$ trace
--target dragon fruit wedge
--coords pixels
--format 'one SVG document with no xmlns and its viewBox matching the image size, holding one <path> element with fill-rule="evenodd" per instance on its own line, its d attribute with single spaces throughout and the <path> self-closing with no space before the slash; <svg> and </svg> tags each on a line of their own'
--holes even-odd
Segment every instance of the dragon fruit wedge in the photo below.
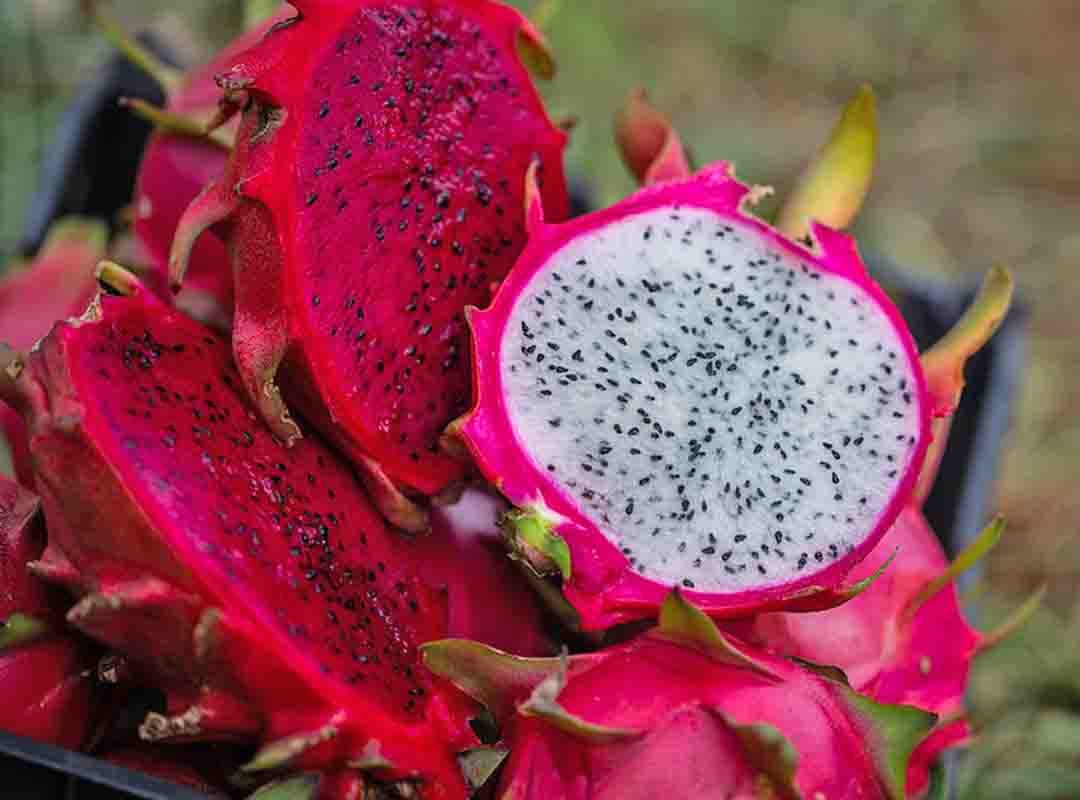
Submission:
<svg viewBox="0 0 1080 800">
<path fill-rule="evenodd" d="M 529 195 L 530 244 L 489 308 L 469 314 L 474 337 L 476 404 L 449 432 L 463 439 L 485 476 L 517 507 L 505 526 L 512 550 L 539 571 L 561 576 L 563 591 L 587 631 L 653 615 L 672 585 L 686 589 L 688 598 L 714 616 L 835 602 L 844 576 L 877 544 L 909 498 L 928 444 L 932 403 L 910 334 L 892 303 L 867 275 L 850 237 L 815 224 L 812 247 L 789 240 L 743 210 L 755 196 L 720 163 L 686 179 L 658 183 L 607 210 L 560 225 L 547 225 L 537 193 Z"/>
<path fill-rule="evenodd" d="M 800 664 L 745 645 L 721 633 L 713 622 L 675 590 L 662 605 L 659 627 L 617 647 L 567 659 L 523 659 L 458 639 L 424 646 L 424 662 L 487 705 L 499 720 L 510 751 L 497 796 L 519 800 L 538 798 L 645 800 L 660 797 L 827 797 L 831 800 L 903 799 L 905 767 L 913 748 L 933 725 L 933 715 L 914 708 L 879 704 L 854 692 L 836 670 Z"/>
<path fill-rule="evenodd" d="M 95 221 L 72 217 L 55 223 L 36 258 L 28 265 L 13 265 L 0 281 L 0 342 L 21 350 L 27 350 L 48 333 L 54 323 L 84 309 L 97 290 L 93 275 L 96 264 L 106 253 L 107 231 L 104 225 Z M 26 432 L 19 415 L 0 401 L 0 435 L 11 451 L 14 473 L 25 487 L 32 487 L 32 471 L 26 446 Z"/>
<path fill-rule="evenodd" d="M 274 29 L 261 44 L 240 56 L 220 80 L 229 101 L 245 110 L 228 174 L 189 208 L 173 248 L 173 281 L 182 282 L 192 245 L 206 227 L 222 223 L 231 242 L 237 294 L 233 348 L 243 383 L 270 427 L 287 444 L 302 435 L 275 383 L 279 372 L 289 401 L 354 460 L 382 511 L 398 526 L 418 532 L 429 525 L 421 497 L 438 497 L 463 477 L 469 465 L 440 449 L 441 430 L 472 401 L 465 305 L 486 302 L 521 250 L 526 234 L 522 210 L 525 172 L 534 161 L 543 164 L 545 198 L 557 218 L 566 215 L 568 202 L 561 162 L 566 137 L 549 120 L 519 54 L 548 71 L 552 65 L 538 34 L 518 12 L 491 0 L 296 0 L 299 17 Z"/>
<path fill-rule="evenodd" d="M 58 630 L 63 624 L 61 596 L 29 574 L 27 564 L 41 555 L 45 545 L 45 533 L 40 519 L 38 498 L 11 481 L 0 477 L 0 691 L 6 699 L 0 711 L 0 730 L 74 749 L 80 749 L 90 732 L 96 700 L 93 675 L 93 655 L 85 643 Z"/>
<path fill-rule="evenodd" d="M 289 449 L 272 436 L 249 405 L 225 339 L 162 303 L 121 267 L 105 262 L 98 279 L 107 289 L 80 319 L 61 324 L 27 357 L 7 352 L 0 369 L 0 396 L 21 408 L 29 423 L 35 472 L 49 527 L 49 547 L 33 569 L 81 598 L 67 615 L 72 625 L 130 659 L 134 670 L 168 696 L 167 714 L 149 714 L 140 732 L 149 741 L 240 741 L 262 745 L 245 772 L 319 771 L 342 793 L 372 777 L 431 799 L 466 796 L 457 756 L 478 742 L 469 724 L 475 709 L 470 700 L 419 664 L 418 644 L 446 635 L 447 604 L 421 580 L 407 540 L 385 525 L 348 467 L 314 436 Z"/>
<path fill-rule="evenodd" d="M 145 260 L 166 284 L 170 249 L 184 210 L 212 181 L 219 179 L 225 170 L 234 130 L 207 131 L 219 113 L 221 93 L 214 78 L 238 55 L 258 43 L 282 13 L 242 34 L 211 61 L 185 74 L 163 63 L 126 32 L 106 11 L 103 0 L 83 0 L 84 9 L 116 48 L 157 81 L 166 93 L 166 106 L 160 110 L 138 101 L 129 101 L 132 108 L 157 126 L 148 143 L 137 176 L 134 201 L 134 228 L 140 260 Z M 220 328 L 228 328 L 233 308 L 232 276 L 225 244 L 218 236 L 205 236 L 193 248 L 185 290 L 177 298 L 177 306 L 201 320 Z"/>
</svg>

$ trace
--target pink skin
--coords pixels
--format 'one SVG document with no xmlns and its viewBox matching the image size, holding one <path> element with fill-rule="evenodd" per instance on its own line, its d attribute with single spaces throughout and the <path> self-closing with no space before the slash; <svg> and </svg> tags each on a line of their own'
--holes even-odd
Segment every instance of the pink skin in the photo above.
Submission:
<svg viewBox="0 0 1080 800">
<path fill-rule="evenodd" d="M 591 663 L 573 669 L 556 702 L 568 713 L 590 724 L 641 734 L 605 743 L 569 735 L 542 718 L 515 715 L 507 732 L 512 754 L 501 781 L 499 796 L 516 800 L 658 797 L 645 790 L 662 787 L 669 797 L 694 797 L 694 787 L 702 780 L 713 781 L 704 797 L 742 797 L 762 768 L 750 764 L 746 752 L 731 735 L 730 725 L 771 725 L 791 744 L 797 759 L 793 784 L 803 798 L 826 797 L 830 800 L 884 799 L 886 795 L 865 722 L 848 704 L 841 687 L 786 660 L 739 647 L 771 675 L 722 661 L 698 649 L 648 634 L 622 646 L 590 656 Z M 696 766 L 686 773 L 672 766 L 683 761 Z"/>
<path fill-rule="evenodd" d="M 712 210 L 757 232 L 773 246 L 865 288 L 903 334 L 904 352 L 911 365 L 921 408 L 930 407 L 915 347 L 895 306 L 867 275 L 850 236 L 813 224 L 814 249 L 791 241 L 744 210 L 751 191 L 732 177 L 727 163 L 717 163 L 688 180 L 659 183 L 642 190 L 612 208 L 556 226 L 543 222 L 539 202 L 530 204 L 530 243 L 487 311 L 471 311 L 469 318 L 474 335 L 474 382 L 479 396 L 459 430 L 481 471 L 514 505 L 526 507 L 540 500 L 565 520 L 554 528 L 571 549 L 572 577 L 562 585 L 565 595 L 579 613 L 585 630 L 598 630 L 632 620 L 653 617 L 671 587 L 634 573 L 624 555 L 599 531 L 551 478 L 521 453 L 524 449 L 512 426 L 503 391 L 499 352 L 516 300 L 559 248 L 577 237 L 637 213 L 671 205 Z M 874 528 L 848 556 L 798 580 L 738 593 L 685 592 L 688 599 L 713 617 L 729 617 L 804 604 L 816 590 L 836 589 L 856 564 L 873 550 L 903 507 L 913 489 L 930 439 L 930 416 L 926 413 L 910 460 L 887 507 L 881 513 Z"/>
<path fill-rule="evenodd" d="M 708 711 L 692 706 L 675 711 L 641 739 L 621 745 L 588 747 L 536 720 L 521 720 L 516 729 L 515 744 L 503 793 L 524 800 L 558 797 L 567 800 L 653 800 L 664 797 L 710 797 L 723 790 L 723 797 L 754 797 L 755 773 L 735 735 L 720 718 Z"/>
<path fill-rule="evenodd" d="M 21 404 L 30 421 L 37 479 L 49 521 L 49 547 L 34 569 L 82 598 L 68 615 L 73 625 L 131 659 L 139 673 L 167 692 L 170 715 L 194 711 L 197 725 L 175 728 L 176 720 L 148 719 L 142 731 L 149 738 L 267 743 L 332 727 L 338 734 L 301 753 L 289 767 L 339 773 L 374 741 L 393 766 L 380 769 L 381 778 L 422 780 L 423 797 L 465 797 L 455 753 L 476 741 L 467 723 L 475 708 L 463 695 L 430 674 L 417 661 L 417 644 L 446 634 L 447 604 L 420 577 L 425 570 L 405 539 L 388 529 L 358 486 L 349 468 L 314 437 L 289 450 L 271 437 L 247 405 L 226 341 L 134 286 L 131 297 L 101 297 L 100 318 L 80 325 L 62 324 L 34 351 L 13 383 L 0 384 L 0 395 Z"/>
<path fill-rule="evenodd" d="M 960 710 L 972 659 L 980 648 L 981 636 L 968 625 L 961 611 L 956 587 L 951 583 L 921 605 L 910 619 L 905 615 L 910 603 L 922 589 L 949 566 L 938 540 L 918 509 L 907 508 L 869 556 L 851 571 L 852 580 L 865 580 L 892 558 L 891 564 L 866 590 L 842 606 L 830 610 L 806 614 L 768 613 L 734 626 L 741 634 L 778 652 L 843 668 L 854 688 L 881 702 L 910 704 L 946 717 Z"/>
<path fill-rule="evenodd" d="M 504 502 L 480 490 L 470 489 L 452 506 L 436 508 L 432 513 L 432 532 L 415 539 L 417 555 L 423 562 L 425 578 L 431 586 L 447 594 L 449 602 L 448 632 L 451 637 L 478 641 L 504 651 L 526 656 L 550 655 L 554 652 L 552 643 L 545 634 L 543 614 L 537 598 L 525 581 L 518 567 L 508 558 L 496 523 L 499 516 L 508 509 Z"/>
<path fill-rule="evenodd" d="M 891 564 L 864 592 L 838 608 L 811 614 L 770 613 L 729 626 L 741 636 L 778 653 L 836 666 L 846 673 L 855 689 L 880 702 L 908 704 L 936 714 L 943 719 L 957 719 L 923 741 L 909 769 L 908 786 L 914 797 L 926 787 L 929 765 L 968 730 L 963 702 L 973 661 L 982 646 L 983 637 L 965 621 L 955 584 L 950 584 L 920 605 L 914 615 L 907 617 L 910 603 L 928 583 L 948 568 L 948 561 L 936 537 L 919 510 L 909 506 L 870 555 L 852 571 L 852 580 L 867 578 L 892 558 Z"/>
<path fill-rule="evenodd" d="M 233 244 L 237 288 L 235 356 L 251 395 L 281 439 L 298 436 L 273 388 L 280 369 L 287 400 L 366 471 L 412 495 L 434 495 L 462 477 L 470 465 L 439 450 L 441 430 L 471 402 L 465 305 L 485 303 L 522 248 L 526 234 L 521 208 L 525 172 L 536 156 L 542 157 L 546 176 L 545 197 L 555 216 L 566 215 L 567 201 L 561 159 L 567 137 L 552 125 L 516 51 L 520 41 L 539 49 L 539 36 L 518 12 L 490 0 L 391 3 L 372 0 L 297 1 L 301 17 L 238 58 L 222 84 L 251 101 L 228 177 L 191 209 L 183 228 L 185 241 L 206 226 L 223 223 Z M 452 40 L 479 34 L 486 47 L 456 46 L 430 64 L 429 14 Z M 403 16 L 403 33 L 393 33 L 397 10 L 383 21 L 378 14 L 390 6 L 423 13 Z M 183 257 L 174 251 L 174 279 L 182 272 Z M 452 70 L 468 88 L 461 91 L 446 75 Z"/>
<path fill-rule="evenodd" d="M 0 689 L 7 700 L 0 709 L 0 729 L 37 740 L 76 750 L 84 744 L 93 723 L 96 702 L 92 672 L 95 656 L 84 643 L 71 636 L 49 633 L 0 651 Z M 46 540 L 38 513 L 38 499 L 12 482 L 0 477 L 0 622 L 19 612 L 58 629 L 63 623 L 64 597 L 28 573 L 27 563 L 41 556 Z"/>
<path fill-rule="evenodd" d="M 66 219 L 55 226 L 37 258 L 31 264 L 4 275 L 0 282 L 0 342 L 18 350 L 29 350 L 57 321 L 81 313 L 96 292 L 97 286 L 93 273 L 97 263 L 105 254 L 105 231 L 94 223 Z M 24 487 L 33 487 L 33 479 L 25 427 L 20 416 L 0 400 L 0 433 L 10 448 L 17 478 Z"/>
</svg>

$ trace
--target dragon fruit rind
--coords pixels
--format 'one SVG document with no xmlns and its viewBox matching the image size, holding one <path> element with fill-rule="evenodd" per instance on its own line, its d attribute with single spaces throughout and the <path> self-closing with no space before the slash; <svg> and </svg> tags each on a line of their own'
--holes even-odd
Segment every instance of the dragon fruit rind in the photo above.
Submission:
<svg viewBox="0 0 1080 800">
<path fill-rule="evenodd" d="M 406 539 L 389 529 L 345 464 L 314 436 L 289 449 L 274 438 L 248 404 L 225 339 L 160 302 L 121 268 L 105 263 L 98 279 L 121 296 L 101 295 L 82 318 L 61 324 L 26 358 L 7 354 L 0 395 L 21 406 L 31 430 L 31 447 L 49 528 L 49 547 L 34 569 L 81 598 L 67 616 L 75 626 L 130 659 L 138 673 L 168 694 L 168 714 L 148 716 L 141 733 L 149 741 L 222 740 L 262 744 L 246 771 L 322 771 L 335 786 L 357 785 L 368 775 L 393 783 L 405 781 L 424 797 L 463 797 L 466 789 L 456 755 L 477 742 L 469 724 L 474 704 L 419 663 L 417 645 L 446 635 L 447 604 L 421 580 Z"/>
<path fill-rule="evenodd" d="M 799 603 L 822 602 L 888 529 L 911 493 L 929 441 L 931 404 L 912 339 L 894 306 L 867 275 L 850 237 L 816 225 L 811 246 L 789 240 L 743 210 L 754 195 L 720 163 L 690 178 L 658 184 L 607 210 L 560 225 L 547 225 L 538 198 L 530 202 L 530 243 L 489 309 L 469 315 L 474 337 L 476 404 L 450 431 L 464 440 L 483 472 L 518 509 L 507 525 L 511 547 L 539 570 L 561 575 L 564 593 L 588 630 L 653 615 L 673 585 L 712 615 L 729 615 Z"/>
<path fill-rule="evenodd" d="M 61 632 L 63 600 L 59 593 L 29 574 L 27 564 L 41 555 L 45 545 L 45 534 L 39 514 L 40 500 L 15 483 L 0 476 L 0 691 L 6 699 L 0 711 L 0 730 L 78 750 L 85 742 L 94 722 L 93 714 L 96 702 L 93 674 L 94 654 L 85 642 Z"/>
<path fill-rule="evenodd" d="M 278 372 L 288 400 L 354 460 L 390 520 L 410 530 L 425 530 L 428 521 L 416 497 L 438 495 L 464 476 L 468 464 L 440 449 L 440 432 L 472 402 L 465 305 L 486 303 L 524 245 L 523 193 L 525 172 L 534 161 L 543 164 L 545 196 L 557 218 L 565 215 L 568 202 L 560 157 L 567 137 L 548 118 L 519 54 L 537 56 L 549 68 L 538 34 L 517 11 L 490 0 L 397 1 L 377 0 L 296 0 L 299 17 L 276 28 L 220 78 L 229 100 L 246 108 L 228 175 L 191 206 L 173 248 L 174 281 L 182 281 L 190 247 L 204 228 L 220 223 L 231 243 L 236 284 L 235 355 L 244 385 L 272 429 L 287 443 L 301 435 L 277 387 Z"/>
<path fill-rule="evenodd" d="M 500 782 L 499 797 L 508 800 L 566 799 L 643 800 L 660 797 L 727 797 L 826 798 L 830 800 L 904 799 L 904 769 L 914 747 L 933 723 L 933 715 L 910 707 L 880 705 L 853 692 L 838 673 L 774 656 L 724 636 L 703 613 L 675 593 L 663 604 L 659 627 L 621 646 L 564 660 L 515 658 L 469 642 L 453 641 L 425 645 L 424 661 L 493 708 L 511 752 Z"/>
</svg>

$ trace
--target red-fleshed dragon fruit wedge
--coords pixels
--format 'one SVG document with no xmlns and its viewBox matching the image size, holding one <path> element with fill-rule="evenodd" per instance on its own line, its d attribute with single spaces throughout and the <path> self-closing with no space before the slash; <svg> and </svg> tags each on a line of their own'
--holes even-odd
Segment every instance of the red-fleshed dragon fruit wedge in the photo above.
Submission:
<svg viewBox="0 0 1080 800">
<path fill-rule="evenodd" d="M 95 695 L 93 674 L 94 656 L 87 643 L 63 632 L 63 597 L 28 572 L 28 563 L 40 557 L 45 546 L 45 533 L 39 513 L 40 500 L 17 484 L 0 476 L 0 691 L 5 699 L 0 711 L 0 730 L 78 750 L 86 740 L 94 721 Z"/>
<path fill-rule="evenodd" d="M 447 605 L 421 581 L 406 539 L 391 530 L 371 505 L 350 468 L 313 436 L 289 449 L 273 437 L 249 405 L 225 339 L 160 302 L 122 268 L 104 262 L 98 279 L 119 297 L 103 294 L 80 319 L 60 324 L 27 358 L 8 352 L 0 374 L 0 396 L 20 407 L 28 419 L 35 470 L 49 525 L 49 546 L 34 570 L 82 598 L 67 615 L 72 624 L 130 659 L 135 669 L 168 694 L 168 715 L 148 716 L 141 733 L 148 740 L 238 740 L 262 744 L 246 771 L 320 771 L 326 774 L 326 797 L 351 797 L 369 774 L 427 797 L 464 797 L 466 789 L 456 756 L 477 742 L 469 724 L 474 708 L 467 698 L 423 669 L 416 646 L 446 634 Z"/>
<path fill-rule="evenodd" d="M 505 800 L 538 800 L 542 798 L 643 800 L 660 797 L 727 797 L 824 798 L 839 800 L 904 799 L 904 773 L 912 750 L 933 724 L 933 715 L 910 707 L 879 704 L 854 692 L 836 671 L 796 663 L 750 647 L 722 634 L 705 614 L 687 602 L 676 589 L 663 604 L 658 628 L 615 648 L 567 659 L 519 659 L 470 642 L 448 641 L 424 646 L 424 661 L 487 705 L 501 722 L 510 753 L 497 795 Z"/>
<path fill-rule="evenodd" d="M 181 218 L 189 205 L 211 182 L 220 178 L 225 170 L 235 128 L 209 131 L 220 111 L 221 92 L 215 79 L 237 56 L 256 44 L 283 13 L 245 33 L 206 64 L 184 73 L 160 61 L 113 20 L 100 0 L 82 0 L 85 12 L 120 51 L 157 81 L 166 93 L 166 107 L 158 109 L 136 100 L 128 101 L 135 111 L 157 126 L 146 147 L 135 186 L 133 227 L 141 260 L 145 260 L 165 285 L 171 246 Z M 232 272 L 224 241 L 216 236 L 202 237 L 192 250 L 185 290 L 177 298 L 176 305 L 197 318 L 222 329 L 228 326 L 233 310 Z"/>
<path fill-rule="evenodd" d="M 674 585 L 712 615 L 730 615 L 790 605 L 833 602 L 842 579 L 878 542 L 908 499 L 927 448 L 933 406 L 910 334 L 892 303 L 868 276 L 850 237 L 814 223 L 809 246 L 788 238 L 747 213 L 756 193 L 735 180 L 722 162 L 691 177 L 658 182 L 610 209 L 561 225 L 548 225 L 535 192 L 529 197 L 530 243 L 489 309 L 470 313 L 474 341 L 476 406 L 451 429 L 464 440 L 485 475 L 519 508 L 506 525 L 511 547 L 538 570 L 561 575 L 564 593 L 588 630 L 653 615 Z"/>
<path fill-rule="evenodd" d="M 190 208 L 173 249 L 173 279 L 182 281 L 191 245 L 205 227 L 226 222 L 233 252 L 237 296 L 234 335 L 235 358 L 246 389 L 274 432 L 287 443 L 301 436 L 276 384 L 279 371 L 290 402 L 352 458 L 387 516 L 402 528 L 424 530 L 428 518 L 413 496 L 437 496 L 465 474 L 468 465 L 439 448 L 441 430 L 471 404 L 466 304 L 485 304 L 522 249 L 526 234 L 523 213 L 524 176 L 530 164 L 542 163 L 546 200 L 555 219 L 565 215 L 568 203 L 561 162 L 566 135 L 551 124 L 520 57 L 525 55 L 545 73 L 553 68 L 538 34 L 518 12 L 490 0 L 399 1 L 368 0 L 297 0 L 298 18 L 275 29 L 259 46 L 240 56 L 220 80 L 230 100 L 246 109 L 227 176 Z"/>
<path fill-rule="evenodd" d="M 20 350 L 27 350 L 46 334 L 55 322 L 82 311 L 98 290 L 93 271 L 97 263 L 106 254 L 107 232 L 104 225 L 95 221 L 72 217 L 55 223 L 40 251 L 30 264 L 13 265 L 0 281 L 0 342 Z M 0 434 L 10 451 L 14 475 L 28 488 L 33 486 L 25 428 L 19 415 L 0 401 Z"/>
</svg>

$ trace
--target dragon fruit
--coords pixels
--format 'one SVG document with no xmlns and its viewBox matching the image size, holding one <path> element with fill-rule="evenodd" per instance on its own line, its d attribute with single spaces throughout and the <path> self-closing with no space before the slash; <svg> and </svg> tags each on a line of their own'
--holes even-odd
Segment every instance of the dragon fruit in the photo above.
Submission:
<svg viewBox="0 0 1080 800">
<path fill-rule="evenodd" d="M 107 229 L 99 222 L 73 217 L 55 223 L 37 257 L 28 265 L 16 265 L 0 281 L 0 341 L 20 350 L 30 349 L 59 320 L 81 311 L 95 294 L 94 268 L 107 250 Z M 26 440 L 26 431 L 18 414 L 0 402 L 0 434 L 10 449 L 15 475 L 24 486 L 32 487 L 32 474 Z"/>
<path fill-rule="evenodd" d="M 782 654 L 835 665 L 844 670 L 855 689 L 882 703 L 904 703 L 935 713 L 944 723 L 920 747 L 908 774 L 908 791 L 915 797 L 928 787 L 930 765 L 943 748 L 965 741 L 971 732 L 962 706 L 972 662 L 988 641 L 965 621 L 953 579 L 989 549 L 1001 534 L 1003 523 L 997 520 L 950 566 L 939 541 L 921 512 L 921 503 L 932 484 L 948 431 L 938 430 L 933 453 L 918 480 L 919 489 L 872 553 L 851 572 L 852 579 L 866 582 L 866 589 L 842 606 L 816 613 L 769 613 L 729 626 L 738 636 Z M 963 364 L 987 342 L 1007 313 L 1012 293 L 1012 279 L 1006 271 L 997 268 L 989 274 L 977 299 L 955 330 L 922 357 L 934 396 L 941 398 L 942 411 L 953 412 L 963 387 Z"/>
<path fill-rule="evenodd" d="M 155 109 L 135 100 L 129 104 L 157 126 L 145 150 L 137 177 L 134 201 L 134 230 L 140 259 L 154 269 L 165 286 L 170 249 L 179 223 L 189 204 L 213 181 L 219 179 L 225 170 L 233 131 L 206 132 L 218 113 L 221 94 L 214 77 L 228 66 L 237 55 L 255 45 L 283 15 L 278 14 L 241 35 L 211 61 L 185 74 L 161 62 L 112 20 L 99 0 L 82 0 L 87 13 L 115 46 L 158 81 L 168 98 L 164 109 Z M 197 318 L 220 328 L 228 328 L 233 308 L 232 276 L 225 244 L 218 236 L 202 237 L 191 253 L 189 276 L 185 290 L 178 296 L 176 305 Z"/>
<path fill-rule="evenodd" d="M 545 195 L 555 217 L 565 216 L 568 202 L 561 162 L 566 135 L 551 124 L 518 53 L 547 73 L 553 67 L 538 34 L 518 12 L 490 0 L 388 1 L 384 0 L 297 0 L 298 18 L 275 29 L 259 46 L 240 56 L 220 80 L 234 106 L 246 108 L 228 174 L 189 209 L 173 247 L 173 278 L 182 282 L 191 247 L 205 228 L 221 223 L 230 231 L 237 294 L 233 351 L 246 389 L 274 432 L 287 444 L 302 435 L 276 384 L 279 371 L 290 401 L 355 461 L 381 509 L 399 526 L 416 532 L 427 528 L 428 518 L 418 496 L 438 496 L 463 477 L 468 463 L 442 451 L 439 442 L 443 427 L 468 407 L 471 396 L 465 305 L 486 302 L 522 248 L 524 175 L 531 162 L 543 164 Z"/>
<path fill-rule="evenodd" d="M 564 593 L 588 631 L 655 614 L 666 592 L 678 585 L 711 615 L 725 616 L 783 606 L 833 603 L 843 576 L 879 542 L 910 496 L 929 441 L 933 406 L 910 334 L 893 305 L 867 275 L 851 239 L 815 224 L 812 247 L 791 241 L 744 211 L 755 195 L 719 163 L 693 177 L 657 183 L 610 209 L 560 226 L 544 223 L 541 201 L 530 195 L 530 243 L 489 309 L 469 315 L 474 337 L 476 405 L 450 429 L 466 443 L 484 474 L 518 507 L 507 528 L 511 548 L 539 571 L 560 575 Z"/>
<path fill-rule="evenodd" d="M 663 604 L 658 627 L 618 647 L 565 659 L 519 659 L 467 641 L 435 642 L 424 647 L 424 661 L 487 705 L 500 721 L 511 752 L 498 789 L 501 798 L 630 799 L 664 797 L 826 797 L 832 800 L 904 797 L 904 769 L 915 745 L 933 725 L 933 715 L 914 708 L 879 704 L 852 691 L 836 671 L 796 663 L 748 646 L 722 634 L 715 624 L 675 590 Z"/>
<path fill-rule="evenodd" d="M 96 701 L 93 674 L 93 655 L 84 642 L 56 630 L 62 623 L 62 597 L 28 573 L 27 564 L 41 555 L 45 545 L 45 533 L 38 513 L 40 504 L 37 498 L 14 482 L 0 477 L 0 689 L 7 700 L 0 709 L 0 729 L 72 749 L 80 748 L 90 733 Z"/>
<path fill-rule="evenodd" d="M 28 419 L 37 480 L 49 525 L 49 547 L 33 569 L 81 598 L 68 614 L 70 623 L 130 659 L 136 671 L 168 695 L 167 714 L 148 715 L 141 734 L 151 741 L 253 741 L 263 745 L 245 771 L 321 771 L 343 792 L 362 783 L 366 773 L 429 797 L 463 797 L 466 790 L 456 756 L 477 742 L 469 724 L 474 708 L 467 698 L 422 668 L 416 646 L 446 634 L 447 606 L 419 577 L 424 566 L 411 558 L 409 541 L 388 529 L 345 464 L 315 437 L 288 449 L 267 431 L 248 404 L 225 339 L 158 300 L 123 268 L 104 262 L 98 280 L 119 296 L 101 295 L 82 318 L 59 325 L 27 358 L 8 352 L 0 376 L 0 395 L 21 408 Z"/>
</svg>

